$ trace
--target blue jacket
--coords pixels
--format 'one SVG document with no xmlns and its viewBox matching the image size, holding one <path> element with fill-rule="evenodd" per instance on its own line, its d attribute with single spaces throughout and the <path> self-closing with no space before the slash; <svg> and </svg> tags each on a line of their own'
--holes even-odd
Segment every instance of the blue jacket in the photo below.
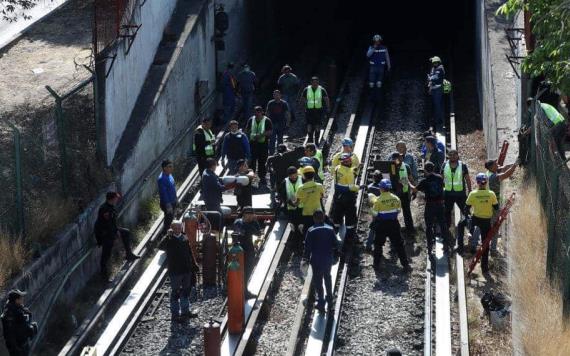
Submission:
<svg viewBox="0 0 570 356">
<path fill-rule="evenodd" d="M 309 260 L 312 266 L 324 269 L 330 269 L 333 262 L 335 250 L 337 250 L 339 246 L 339 241 L 338 241 L 334 230 L 332 226 L 325 224 L 316 224 L 309 228 L 306 236 L 305 245 L 305 258 Z"/>
<path fill-rule="evenodd" d="M 434 86 L 441 86 L 443 83 L 445 72 L 443 65 L 440 64 L 440 65 L 436 67 L 432 67 L 429 76 L 430 87 L 434 88 Z"/>
<path fill-rule="evenodd" d="M 254 72 L 250 70 L 243 70 L 238 74 L 237 79 L 239 84 L 239 88 L 241 93 L 247 93 L 245 94 L 251 93 L 255 91 L 256 76 Z"/>
<path fill-rule="evenodd" d="M 367 56 L 369 59 L 370 65 L 377 66 L 386 65 L 387 57 L 387 49 L 384 45 L 380 45 L 378 49 L 376 49 L 372 46 L 369 46 L 368 50 L 367 51 Z"/>
<path fill-rule="evenodd" d="M 174 179 L 172 175 L 165 175 L 162 171 L 157 180 L 160 199 L 160 204 L 174 204 L 177 200 L 176 187 Z"/>
<path fill-rule="evenodd" d="M 222 202 L 222 193 L 225 189 L 225 188 L 220 179 L 215 173 L 209 169 L 205 169 L 202 175 L 202 198 L 206 206 L 207 210 L 215 211 L 219 210 Z"/>
<path fill-rule="evenodd" d="M 236 160 L 245 158 L 249 160 L 251 158 L 251 154 L 249 141 L 247 135 L 240 130 L 238 133 L 234 134 L 230 132 L 226 133 L 222 145 L 222 158 L 228 157 L 228 159 L 234 159 Z"/>
<path fill-rule="evenodd" d="M 439 152 L 444 152 L 446 151 L 444 144 L 439 140 L 437 140 L 437 142 L 436 146 Z M 421 156 L 425 158 L 427 152 L 427 148 L 425 144 L 426 143 L 424 143 L 421 148 Z"/>
<path fill-rule="evenodd" d="M 226 70 L 223 74 L 222 78 L 223 94 L 225 99 L 230 99 L 235 98 L 237 81 L 233 75 L 229 70 Z"/>
</svg>

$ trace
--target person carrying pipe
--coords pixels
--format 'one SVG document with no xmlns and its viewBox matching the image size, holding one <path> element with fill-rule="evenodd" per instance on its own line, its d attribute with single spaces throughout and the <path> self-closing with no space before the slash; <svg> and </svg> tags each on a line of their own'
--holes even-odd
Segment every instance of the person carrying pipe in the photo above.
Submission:
<svg viewBox="0 0 570 356">
<path fill-rule="evenodd" d="M 228 174 L 235 174 L 237 171 L 237 162 L 242 159 L 250 160 L 251 158 L 250 144 L 246 134 L 243 133 L 239 128 L 239 123 L 235 120 L 231 120 L 229 124 L 229 131 L 224 136 L 222 146 L 221 161 L 223 166 L 228 168 Z M 227 164 L 225 160 L 227 157 Z"/>
<path fill-rule="evenodd" d="M 190 292 L 196 280 L 196 273 L 200 270 L 194 256 L 186 235 L 182 233 L 182 222 L 178 220 L 172 222 L 171 229 L 159 244 L 159 249 L 165 251 L 171 290 L 170 295 L 170 308 L 172 320 L 178 322 L 182 322 L 190 318 L 198 317 L 197 311 L 190 311 Z"/>
<path fill-rule="evenodd" d="M 237 184 L 234 189 L 234 193 L 236 197 L 238 208 L 242 211 L 248 206 L 252 206 L 252 182 L 255 177 L 255 173 L 249 168 L 246 159 L 242 159 L 237 162 L 238 172 L 234 175 L 237 177 L 248 177 L 248 184 L 244 185 L 240 184 Z"/>
<path fill-rule="evenodd" d="M 244 251 L 244 282 L 246 299 L 251 299 L 257 297 L 247 289 L 247 284 L 255 266 L 255 250 L 253 242 L 253 236 L 262 234 L 261 226 L 255 217 L 254 210 L 250 205 L 243 208 L 243 214 L 242 218 L 238 219 L 234 222 L 234 229 L 238 236 L 240 244 Z"/>
<path fill-rule="evenodd" d="M 3 312 L 0 318 L 2 322 L 3 334 L 6 345 L 10 356 L 28 356 L 30 352 L 31 342 L 32 338 L 37 335 L 38 331 L 37 323 L 32 322 L 32 314 L 24 305 L 24 296 L 27 294 L 15 288 L 8 293 L 8 299 L 4 307 Z"/>
</svg>

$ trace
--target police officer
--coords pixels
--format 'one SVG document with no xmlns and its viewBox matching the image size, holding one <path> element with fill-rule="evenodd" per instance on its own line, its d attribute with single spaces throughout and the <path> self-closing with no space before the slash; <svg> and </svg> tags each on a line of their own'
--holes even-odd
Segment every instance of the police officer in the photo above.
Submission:
<svg viewBox="0 0 570 356">
<path fill-rule="evenodd" d="M 4 339 L 10 356 L 29 356 L 31 340 L 37 333 L 38 329 L 36 322 L 32 322 L 32 314 L 24 305 L 24 297 L 26 293 L 16 289 L 8 292 L 8 299 L 5 305 L 1 316 Z"/>
<path fill-rule="evenodd" d="M 196 128 L 194 133 L 193 150 L 196 155 L 200 176 L 204 170 L 206 166 L 206 160 L 209 158 L 215 157 L 215 142 L 216 138 L 211 130 L 212 124 L 211 118 L 207 117 L 203 117 L 201 124 Z"/>
<path fill-rule="evenodd" d="M 369 61 L 369 86 L 371 90 L 375 88 L 380 89 L 382 85 L 385 71 L 390 71 L 391 67 L 390 58 L 387 47 L 383 45 L 383 38 L 377 34 L 372 37 L 372 45 L 369 46 L 366 55 Z"/>
<path fill-rule="evenodd" d="M 263 114 L 263 108 L 257 105 L 254 110 L 256 114 L 248 120 L 246 127 L 246 132 L 250 139 L 251 154 L 252 158 L 251 163 L 251 168 L 256 172 L 260 179 L 260 184 L 263 186 L 267 185 L 266 174 L 266 163 L 268 156 L 268 141 L 272 133 L 272 123 L 270 119 Z"/>
<path fill-rule="evenodd" d="M 313 220 L 313 213 L 317 210 L 322 210 L 322 198 L 324 194 L 324 189 L 321 183 L 315 183 L 315 169 L 311 166 L 303 167 L 303 176 L 304 182 L 296 192 L 296 200 L 297 206 L 302 207 L 300 222 L 303 226 L 303 236 L 305 236 L 308 229 L 312 224 Z"/>
<path fill-rule="evenodd" d="M 305 146 L 305 156 L 315 160 L 318 162 L 317 175 L 316 179 L 319 183 L 324 181 L 324 160 L 322 150 L 318 149 L 315 143 L 307 143 Z"/>
<path fill-rule="evenodd" d="M 248 64 L 244 64 L 241 72 L 237 75 L 237 79 L 242 100 L 242 106 L 245 118 L 247 119 L 252 116 L 252 111 L 254 99 L 254 94 L 256 87 L 257 78 L 255 73 L 253 72 Z"/>
<path fill-rule="evenodd" d="M 121 197 L 119 193 L 110 191 L 106 195 L 106 202 L 101 205 L 98 211 L 98 216 L 95 225 L 95 234 L 98 246 L 102 248 L 100 264 L 100 272 L 103 279 L 107 281 L 109 277 L 108 266 L 108 262 L 111 256 L 113 245 L 116 238 L 120 238 L 123 244 L 127 261 L 133 261 L 141 257 L 134 254 L 131 249 L 131 234 L 129 230 L 118 226 L 117 219 L 117 212 L 115 207 Z"/>
<path fill-rule="evenodd" d="M 344 153 L 352 153 L 352 167 L 359 168 L 360 164 L 359 157 L 353 151 L 354 144 L 352 138 L 346 137 L 341 141 L 342 145 L 342 150 L 334 154 L 331 163 L 332 169 L 336 169 L 336 166 L 340 165 L 340 156 Z"/>
<path fill-rule="evenodd" d="M 414 233 L 415 231 L 410 205 L 411 200 L 410 197 L 410 188 L 409 183 L 415 183 L 410 166 L 403 162 L 399 152 L 393 152 L 390 157 L 394 165 L 390 174 L 391 186 L 393 187 L 394 191 L 399 198 L 401 202 L 406 229 L 408 233 Z"/>
<path fill-rule="evenodd" d="M 172 222 L 171 229 L 160 243 L 158 248 L 165 251 L 171 290 L 170 295 L 170 307 L 172 320 L 180 322 L 188 318 L 193 318 L 198 316 L 197 311 L 190 311 L 190 294 L 192 286 L 196 279 L 195 274 L 200 271 L 186 235 L 182 233 L 182 222 L 177 220 Z"/>
<path fill-rule="evenodd" d="M 244 267 L 245 285 L 246 287 L 255 266 L 255 251 L 253 241 L 253 235 L 262 235 L 261 227 L 255 218 L 254 209 L 250 206 L 248 206 L 243 209 L 243 216 L 241 219 L 237 219 L 234 224 L 234 228 L 241 246 L 244 251 Z M 246 288 L 246 299 L 256 298 L 256 295 L 251 292 Z"/>
<path fill-rule="evenodd" d="M 337 232 L 344 219 L 346 230 L 346 241 L 350 242 L 354 240 L 357 220 L 356 209 L 356 201 L 357 193 L 360 187 L 355 184 L 357 168 L 352 168 L 351 153 L 343 153 L 341 156 L 341 164 L 335 168 L 334 174 L 335 188 L 333 200 L 333 223 Z"/>
<path fill-rule="evenodd" d="M 367 190 L 368 194 L 372 194 L 377 197 L 379 196 L 381 192 L 380 187 L 380 183 L 383 177 L 382 173 L 378 170 L 375 170 L 372 176 L 373 182 L 367 186 Z M 374 240 L 374 220 L 373 218 L 369 225 L 369 230 L 367 239 L 366 244 L 366 251 L 370 252 L 372 251 L 372 247 Z M 369 200 L 369 204 L 372 205 L 372 201 Z"/>
<path fill-rule="evenodd" d="M 225 134 L 222 146 L 222 163 L 224 164 L 226 157 L 227 159 L 228 174 L 235 174 L 237 171 L 237 162 L 242 159 L 250 160 L 251 158 L 250 144 L 246 134 L 244 134 L 239 128 L 239 123 L 235 120 L 231 120 L 229 126 L 229 132 Z"/>
<path fill-rule="evenodd" d="M 424 212 L 424 216 L 426 229 L 427 249 L 429 256 L 433 259 L 433 247 L 435 243 L 434 227 L 438 225 L 443 239 L 446 251 L 449 247 L 448 232 L 448 228 L 445 222 L 444 205 L 444 181 L 442 177 L 434 171 L 435 167 L 433 163 L 428 161 L 424 166 L 425 172 L 425 178 L 420 181 L 417 186 L 410 185 L 414 192 L 420 191 L 424 193 L 426 202 Z"/>
<path fill-rule="evenodd" d="M 334 230 L 330 225 L 325 224 L 325 214 L 320 210 L 316 210 L 313 214 L 314 225 L 309 228 L 305 240 L 305 245 L 304 258 L 301 264 L 306 264 L 306 261 L 310 261 L 313 273 L 313 282 L 317 295 L 317 301 L 315 306 L 318 311 L 324 314 L 325 308 L 325 299 L 329 311 L 333 306 L 333 299 L 331 270 L 333 265 L 338 257 L 338 251 L 340 247 L 340 243 Z M 326 290 L 326 300 L 323 289 L 323 282 Z"/>
<path fill-rule="evenodd" d="M 398 255 L 405 272 L 410 272 L 412 268 L 409 264 L 400 231 L 400 225 L 398 221 L 398 216 L 401 206 L 400 199 L 394 194 L 390 192 L 392 185 L 390 179 L 382 179 L 380 183 L 381 194 L 377 197 L 370 193 L 368 194 L 369 199 L 373 204 L 372 210 L 374 219 L 375 233 L 374 260 L 374 269 L 379 270 L 381 260 L 383 257 L 383 247 L 387 237 L 390 239 L 391 246 L 395 249 Z"/>
<path fill-rule="evenodd" d="M 432 98 L 432 111 L 433 119 L 432 124 L 434 131 L 441 130 L 445 126 L 444 119 L 444 108 L 443 87 L 443 83 L 445 75 L 445 71 L 441 60 L 437 55 L 429 59 L 432 65 L 432 67 L 428 76 L 428 91 Z"/>
<path fill-rule="evenodd" d="M 325 89 L 319 85 L 319 78 L 315 76 L 311 78 L 311 85 L 307 86 L 302 93 L 301 99 L 305 107 L 305 114 L 308 136 L 308 142 L 313 142 L 318 143 L 320 132 L 320 128 L 322 125 L 322 120 L 328 109 L 330 109 L 330 103 L 328 95 Z"/>
<path fill-rule="evenodd" d="M 491 228 L 491 220 L 493 216 L 493 211 L 499 209 L 499 204 L 497 199 L 495 193 L 487 188 L 488 179 L 486 173 L 477 173 L 476 180 L 478 189 L 475 190 L 470 193 L 466 201 L 465 214 L 468 215 L 472 212 L 472 227 L 478 226 L 480 230 L 482 243 L 483 242 Z M 489 257 L 489 249 L 486 249 L 482 256 L 481 263 L 482 272 L 486 275 L 489 271 L 488 261 Z M 475 251 L 478 241 L 473 238 L 472 245 L 472 252 Z"/>
<path fill-rule="evenodd" d="M 285 207 L 289 221 L 293 226 L 295 231 L 296 229 L 297 231 L 299 222 L 302 205 L 300 206 L 295 202 L 296 198 L 296 194 L 299 189 L 303 184 L 302 179 L 298 175 L 297 167 L 291 166 L 287 170 L 287 176 L 280 185 L 279 192 L 280 200 Z"/>
</svg>

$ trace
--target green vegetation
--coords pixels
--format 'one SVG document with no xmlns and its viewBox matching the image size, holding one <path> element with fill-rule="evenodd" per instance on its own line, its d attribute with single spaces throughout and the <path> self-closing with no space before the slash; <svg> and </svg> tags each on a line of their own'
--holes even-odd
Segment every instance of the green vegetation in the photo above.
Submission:
<svg viewBox="0 0 570 356">
<path fill-rule="evenodd" d="M 566 94 L 570 93 L 570 0 L 508 0 L 498 9 L 497 14 L 509 17 L 522 10 L 527 11 L 531 16 L 532 32 L 536 40 L 535 50 L 527 56 L 522 64 L 522 71 L 534 77 L 543 75 L 548 80 L 552 82 L 553 86 Z"/>
</svg>

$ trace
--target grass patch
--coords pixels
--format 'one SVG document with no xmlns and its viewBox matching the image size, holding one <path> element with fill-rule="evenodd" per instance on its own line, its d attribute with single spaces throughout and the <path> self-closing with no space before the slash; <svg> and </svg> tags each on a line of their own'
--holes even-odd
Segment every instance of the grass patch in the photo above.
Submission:
<svg viewBox="0 0 570 356">
<path fill-rule="evenodd" d="M 10 235 L 0 230 L 0 289 L 5 288 L 8 281 L 19 273 L 20 273 L 25 264 L 29 259 L 29 254 L 21 239 Z"/>
</svg>

